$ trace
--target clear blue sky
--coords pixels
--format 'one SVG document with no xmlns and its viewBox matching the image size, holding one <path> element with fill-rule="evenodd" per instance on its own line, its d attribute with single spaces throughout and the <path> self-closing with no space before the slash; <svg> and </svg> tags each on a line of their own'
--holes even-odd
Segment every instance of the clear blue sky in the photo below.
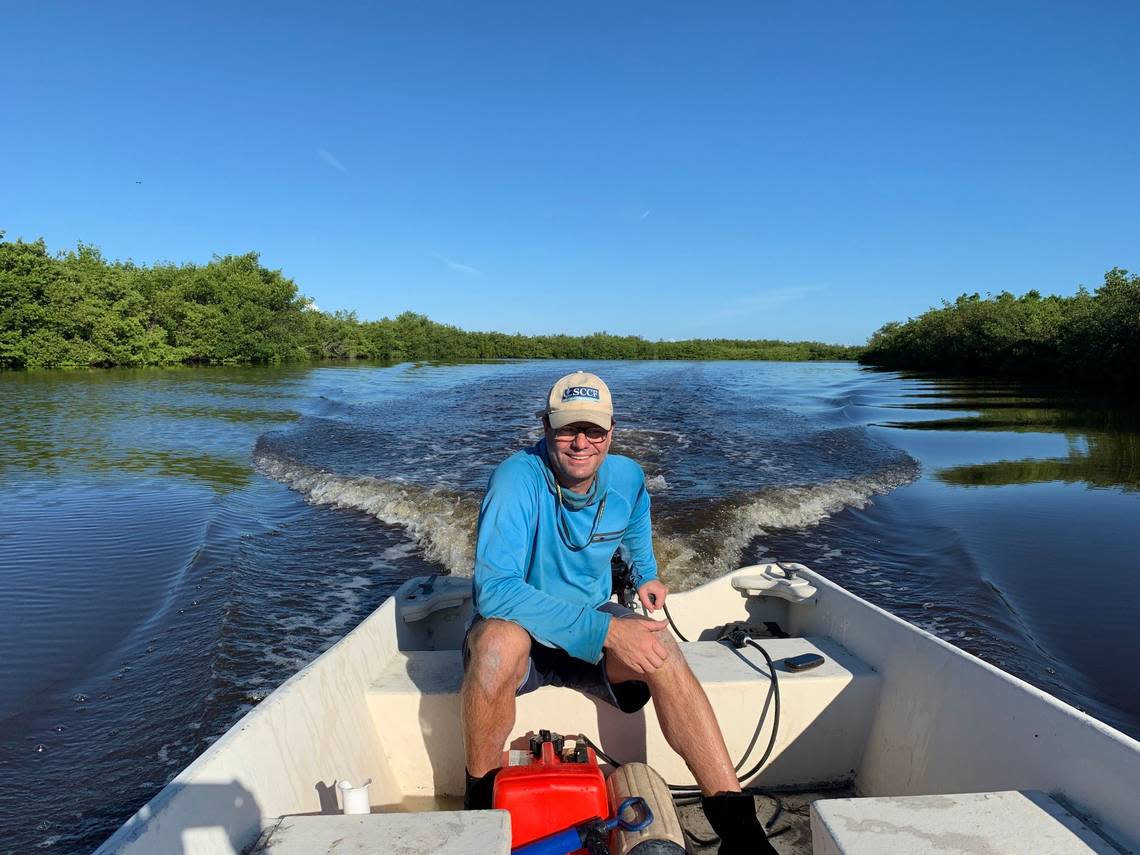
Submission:
<svg viewBox="0 0 1140 855">
<path fill-rule="evenodd" d="M 205 262 L 215 253 L 258 251 L 326 309 L 349 308 L 370 319 L 410 309 L 468 329 L 581 333 L 599 329 L 662 338 L 719 336 L 801 338 L 860 343 L 884 321 L 912 315 L 966 290 L 1071 293 L 1080 282 L 1095 287 L 1109 266 L 1140 267 L 1140 5 L 1135 2 L 703 3 L 626 2 L 147 3 L 38 1 L 5 4 L 0 32 L 0 226 L 10 238 L 43 236 L 54 250 L 94 242 L 111 258 Z"/>
</svg>

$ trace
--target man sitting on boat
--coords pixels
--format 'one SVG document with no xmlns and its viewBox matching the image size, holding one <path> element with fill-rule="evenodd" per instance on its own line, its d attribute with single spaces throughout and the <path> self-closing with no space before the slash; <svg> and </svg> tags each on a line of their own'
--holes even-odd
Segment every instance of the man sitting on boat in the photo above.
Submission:
<svg viewBox="0 0 1140 855">
<path fill-rule="evenodd" d="M 480 511 L 474 579 L 476 617 L 464 642 L 465 676 L 461 698 L 467 770 L 466 808 L 490 808 L 494 775 L 515 719 L 515 697 L 546 685 L 573 687 L 630 714 L 641 709 L 652 695 L 663 732 L 670 746 L 683 758 L 702 790 L 705 814 L 722 841 L 721 852 L 770 853 L 750 795 L 743 795 L 709 701 L 663 621 L 652 620 L 611 601 L 611 558 L 620 545 L 628 549 L 637 596 L 654 612 L 663 606 L 669 591 L 659 579 L 652 547 L 649 498 L 642 469 L 633 459 L 609 454 L 614 426 L 611 394 L 604 381 L 592 374 L 577 371 L 556 381 L 540 414 L 545 436 L 535 446 L 510 456 L 493 473 Z"/>
</svg>

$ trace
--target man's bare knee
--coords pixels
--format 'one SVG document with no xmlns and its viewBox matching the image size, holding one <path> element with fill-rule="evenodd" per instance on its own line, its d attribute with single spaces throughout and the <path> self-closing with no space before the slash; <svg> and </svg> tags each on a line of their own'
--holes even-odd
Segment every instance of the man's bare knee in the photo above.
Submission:
<svg viewBox="0 0 1140 855">
<path fill-rule="evenodd" d="M 470 657 L 468 673 L 485 692 L 497 693 L 509 690 L 513 693 L 526 674 L 529 663 L 531 637 L 523 628 L 513 622 L 496 619 L 489 619 L 480 622 L 471 632 L 468 642 Z"/>
<path fill-rule="evenodd" d="M 667 680 L 675 680 L 682 675 L 692 673 L 676 640 L 667 632 L 662 632 L 657 634 L 657 639 L 665 652 L 664 662 L 657 669 L 641 678 L 652 688 L 654 684 Z"/>
</svg>

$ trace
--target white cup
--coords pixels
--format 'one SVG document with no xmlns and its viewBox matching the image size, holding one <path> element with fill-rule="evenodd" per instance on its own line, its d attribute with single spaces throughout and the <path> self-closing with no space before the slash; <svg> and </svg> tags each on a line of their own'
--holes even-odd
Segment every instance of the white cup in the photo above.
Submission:
<svg viewBox="0 0 1140 855">
<path fill-rule="evenodd" d="M 368 779 L 359 786 L 355 787 L 349 781 L 339 781 L 337 786 L 341 794 L 342 813 L 347 815 L 370 814 L 369 785 L 372 779 Z"/>
</svg>

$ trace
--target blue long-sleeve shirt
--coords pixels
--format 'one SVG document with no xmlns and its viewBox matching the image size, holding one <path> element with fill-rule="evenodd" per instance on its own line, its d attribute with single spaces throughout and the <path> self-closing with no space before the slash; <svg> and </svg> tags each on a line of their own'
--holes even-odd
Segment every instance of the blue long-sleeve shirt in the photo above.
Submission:
<svg viewBox="0 0 1140 855">
<path fill-rule="evenodd" d="M 559 501 L 547 461 L 545 441 L 509 457 L 491 476 L 479 516 L 474 578 L 475 610 L 484 617 L 505 619 L 519 624 L 542 644 L 563 649 L 572 656 L 591 662 L 599 661 L 611 617 L 595 609 L 611 597 L 611 558 L 620 545 L 628 549 L 636 586 L 657 577 L 657 567 L 652 548 L 649 498 L 642 469 L 634 460 L 618 455 L 607 455 L 597 474 L 597 490 L 593 501 L 576 511 Z"/>
</svg>

